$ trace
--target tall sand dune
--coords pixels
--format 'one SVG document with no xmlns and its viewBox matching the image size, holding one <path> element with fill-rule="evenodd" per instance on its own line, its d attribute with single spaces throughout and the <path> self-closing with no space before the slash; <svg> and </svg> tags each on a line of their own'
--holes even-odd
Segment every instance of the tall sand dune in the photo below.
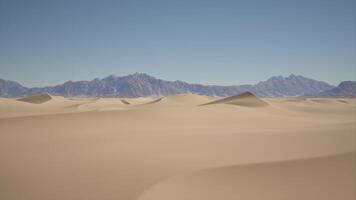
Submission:
<svg viewBox="0 0 356 200">
<path fill-rule="evenodd" d="M 40 94 L 36 95 L 23 98 L 18 99 L 18 101 L 21 101 L 29 103 L 38 104 L 44 103 L 51 100 L 52 98 L 52 96 L 47 93 L 42 93 L 44 94 Z"/>
<path fill-rule="evenodd" d="M 261 107 L 268 106 L 268 103 L 267 103 L 260 99 L 250 92 L 246 92 L 239 94 L 221 99 L 207 103 L 206 103 L 202 105 L 219 104 L 229 104 L 242 106 L 251 107 Z"/>
</svg>

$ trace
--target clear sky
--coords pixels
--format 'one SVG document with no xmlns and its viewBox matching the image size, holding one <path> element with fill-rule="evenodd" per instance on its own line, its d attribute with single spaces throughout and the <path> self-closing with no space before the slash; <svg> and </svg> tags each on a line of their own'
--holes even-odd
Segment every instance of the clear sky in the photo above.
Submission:
<svg viewBox="0 0 356 200">
<path fill-rule="evenodd" d="M 0 0 L 0 78 L 15 80 L 27 86 L 55 85 L 68 80 L 90 80 L 97 77 L 101 78 L 111 74 L 120 76 L 136 72 L 142 72 L 167 80 L 181 80 L 196 83 L 228 85 L 237 84 L 252 84 L 276 75 L 298 74 L 336 84 L 343 80 L 356 80 L 356 0 L 247 0 L 243 1 L 233 0 L 160 0 L 129 0 L 125 1 L 89 0 L 78 1 L 74 0 Z"/>
</svg>

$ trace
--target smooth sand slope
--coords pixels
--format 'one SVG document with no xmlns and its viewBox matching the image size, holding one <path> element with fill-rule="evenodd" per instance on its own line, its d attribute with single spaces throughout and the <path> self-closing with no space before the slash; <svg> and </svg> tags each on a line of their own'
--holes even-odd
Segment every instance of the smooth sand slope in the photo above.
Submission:
<svg viewBox="0 0 356 200">
<path fill-rule="evenodd" d="M 335 199 L 352 200 L 356 199 L 356 157 L 356 99 L 260 99 L 248 94 L 218 100 L 214 97 L 184 94 L 155 98 L 119 99 L 111 98 L 89 99 L 68 99 L 61 97 L 51 96 L 51 100 L 41 103 L 31 103 L 5 98 L 0 99 L 0 199 L 9 200 L 92 200 L 130 200 L 205 199 L 209 200 L 224 199 L 248 199 L 252 200 L 267 199 Z"/>
<path fill-rule="evenodd" d="M 282 200 L 313 200 L 320 199 L 324 200 L 347 199 L 351 199 L 355 197 L 356 193 L 355 189 L 356 179 L 356 152 L 344 155 L 302 160 L 261 164 L 243 165 L 234 165 L 203 170 L 169 179 L 158 184 L 142 196 L 139 200 L 171 199 L 169 200 L 194 200 L 198 199 L 211 200 L 222 199 L 226 200 L 247 199 Z"/>
</svg>

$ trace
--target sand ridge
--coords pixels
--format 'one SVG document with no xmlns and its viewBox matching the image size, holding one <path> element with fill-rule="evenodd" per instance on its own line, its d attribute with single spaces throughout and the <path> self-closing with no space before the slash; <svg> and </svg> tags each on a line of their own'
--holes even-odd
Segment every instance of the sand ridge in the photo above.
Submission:
<svg viewBox="0 0 356 200">
<path fill-rule="evenodd" d="M 243 93 L 220 99 L 210 102 L 204 104 L 202 105 L 219 104 L 229 104 L 242 106 L 253 107 L 261 107 L 268 106 L 268 103 L 265 102 L 254 95 L 253 93 L 249 92 L 243 92 Z"/>
</svg>

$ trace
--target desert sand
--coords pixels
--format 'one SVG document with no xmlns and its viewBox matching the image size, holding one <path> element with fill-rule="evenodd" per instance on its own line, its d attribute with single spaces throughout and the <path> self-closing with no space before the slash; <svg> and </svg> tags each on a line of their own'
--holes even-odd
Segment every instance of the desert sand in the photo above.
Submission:
<svg viewBox="0 0 356 200">
<path fill-rule="evenodd" d="M 263 200 L 352 200 L 356 199 L 356 99 L 263 98 L 259 99 L 249 92 L 226 98 L 209 97 L 190 94 L 180 94 L 166 97 L 124 98 L 67 98 L 45 94 L 20 99 L 0 98 L 0 200 L 6 200 L 195 200 Z"/>
</svg>

